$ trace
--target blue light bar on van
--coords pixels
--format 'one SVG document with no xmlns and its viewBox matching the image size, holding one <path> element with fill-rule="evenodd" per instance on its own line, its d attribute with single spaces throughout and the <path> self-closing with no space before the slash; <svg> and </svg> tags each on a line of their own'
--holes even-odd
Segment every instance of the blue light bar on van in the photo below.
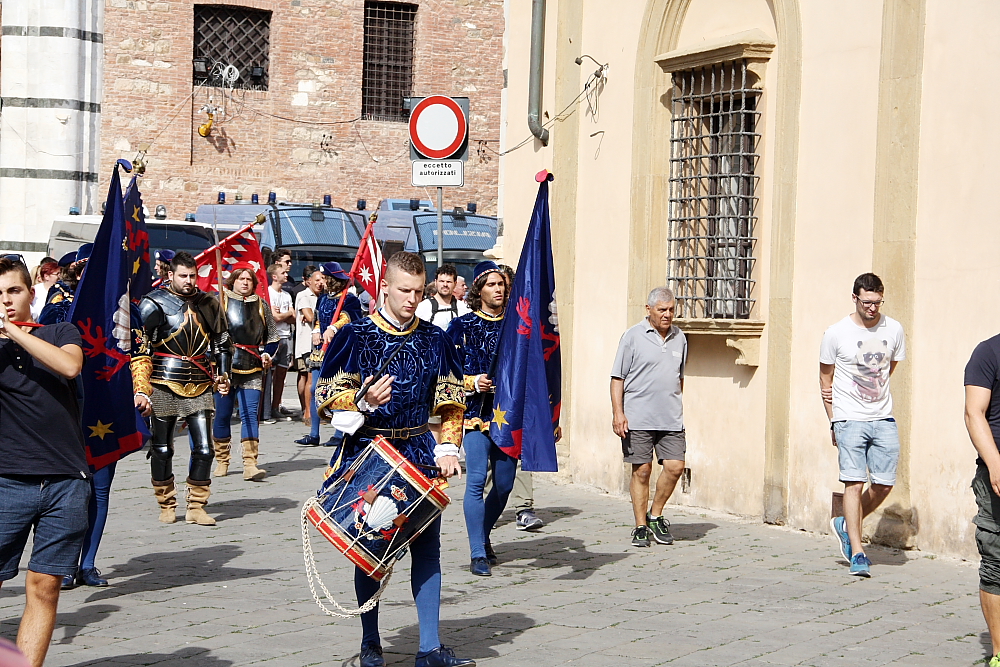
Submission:
<svg viewBox="0 0 1000 667">
<path fill-rule="evenodd" d="M 271 205 L 276 204 L 276 193 L 272 191 L 273 192 L 269 192 L 268 197 L 267 203 Z"/>
<path fill-rule="evenodd" d="M 259 204 L 259 197 L 257 193 L 253 193 L 251 197 L 251 203 L 254 204 Z"/>
<path fill-rule="evenodd" d="M 226 202 L 226 197 L 225 192 L 220 191 L 218 194 L 217 204 L 225 204 Z"/>
</svg>

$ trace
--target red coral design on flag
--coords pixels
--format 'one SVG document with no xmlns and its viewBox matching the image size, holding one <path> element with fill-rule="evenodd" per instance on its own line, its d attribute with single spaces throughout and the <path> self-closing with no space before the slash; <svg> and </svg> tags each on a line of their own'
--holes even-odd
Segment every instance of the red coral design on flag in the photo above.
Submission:
<svg viewBox="0 0 1000 667">
<path fill-rule="evenodd" d="M 518 325 L 517 334 L 526 336 L 530 339 L 532 324 L 532 319 L 530 315 L 530 310 L 531 304 L 529 299 L 523 296 L 519 298 L 516 308 L 516 311 L 521 320 L 521 324 Z"/>
</svg>

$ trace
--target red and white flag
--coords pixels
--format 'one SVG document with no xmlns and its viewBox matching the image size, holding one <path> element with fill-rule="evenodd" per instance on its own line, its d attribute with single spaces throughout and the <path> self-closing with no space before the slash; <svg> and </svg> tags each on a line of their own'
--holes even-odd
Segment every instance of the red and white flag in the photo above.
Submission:
<svg viewBox="0 0 1000 667">
<path fill-rule="evenodd" d="M 198 287 L 204 291 L 218 291 L 220 280 L 217 269 L 217 257 L 221 263 L 222 281 L 227 279 L 236 264 L 246 264 L 253 268 L 258 280 L 257 294 L 268 303 L 270 303 L 268 291 L 269 281 L 257 238 L 253 231 L 253 223 L 221 241 L 217 246 L 212 246 L 195 257 L 198 275 Z"/>
<path fill-rule="evenodd" d="M 385 273 L 386 263 L 379 245 L 374 235 L 374 219 L 369 224 L 359 246 L 359 250 L 352 269 L 351 274 L 357 284 L 371 295 L 373 302 L 377 302 L 381 291 L 381 280 Z"/>
</svg>

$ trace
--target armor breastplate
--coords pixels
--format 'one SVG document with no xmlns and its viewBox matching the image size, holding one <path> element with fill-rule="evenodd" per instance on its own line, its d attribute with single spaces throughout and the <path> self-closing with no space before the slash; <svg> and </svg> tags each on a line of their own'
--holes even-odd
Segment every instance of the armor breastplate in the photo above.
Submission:
<svg viewBox="0 0 1000 667">
<path fill-rule="evenodd" d="M 267 328 L 262 309 L 262 302 L 259 296 L 254 295 L 245 299 L 226 289 L 226 314 L 230 339 L 234 343 L 232 369 L 234 373 L 245 375 L 262 371 L 262 361 L 259 355 L 259 349 L 265 343 Z M 239 346 L 245 346 L 253 348 L 256 354 Z"/>
<path fill-rule="evenodd" d="M 197 397 L 212 386 L 214 380 L 210 374 L 212 325 L 203 321 L 204 315 L 198 305 L 208 296 L 200 292 L 192 297 L 184 298 L 165 289 L 155 290 L 144 298 L 154 301 L 162 313 L 161 321 L 151 328 L 147 326 L 152 350 L 152 365 L 151 384 L 165 386 L 181 397 Z M 144 311 L 144 326 L 148 322 Z"/>
</svg>

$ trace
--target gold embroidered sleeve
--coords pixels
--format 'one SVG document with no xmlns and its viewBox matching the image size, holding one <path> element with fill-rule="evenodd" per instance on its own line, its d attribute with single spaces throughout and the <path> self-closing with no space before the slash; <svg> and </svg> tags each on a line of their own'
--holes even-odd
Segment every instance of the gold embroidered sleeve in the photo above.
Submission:
<svg viewBox="0 0 1000 667">
<path fill-rule="evenodd" d="M 318 408 L 328 410 L 358 410 L 353 401 L 355 394 L 361 386 L 361 379 L 360 374 L 341 372 L 330 378 L 320 378 L 317 383 L 316 392 L 316 399 Z"/>
<path fill-rule="evenodd" d="M 338 331 L 346 325 L 350 323 L 350 316 L 345 312 L 341 312 L 340 316 L 334 324 Z"/>
<path fill-rule="evenodd" d="M 152 367 L 152 361 L 150 357 L 146 356 L 138 356 L 131 359 L 130 365 L 133 379 L 133 389 L 134 393 L 142 393 L 148 396 L 152 396 L 153 388 L 150 382 Z"/>
<path fill-rule="evenodd" d="M 443 416 L 442 409 L 448 406 L 456 406 L 463 414 L 466 408 L 465 397 L 465 390 L 464 381 L 450 374 L 445 377 L 438 377 L 431 414 Z"/>
<path fill-rule="evenodd" d="M 476 393 L 476 380 L 479 375 L 464 375 L 464 388 L 467 393 Z"/>
<path fill-rule="evenodd" d="M 441 408 L 439 413 L 442 418 L 441 433 L 441 441 L 461 445 L 464 426 L 464 407 L 460 407 L 455 405 L 446 405 Z"/>
</svg>

